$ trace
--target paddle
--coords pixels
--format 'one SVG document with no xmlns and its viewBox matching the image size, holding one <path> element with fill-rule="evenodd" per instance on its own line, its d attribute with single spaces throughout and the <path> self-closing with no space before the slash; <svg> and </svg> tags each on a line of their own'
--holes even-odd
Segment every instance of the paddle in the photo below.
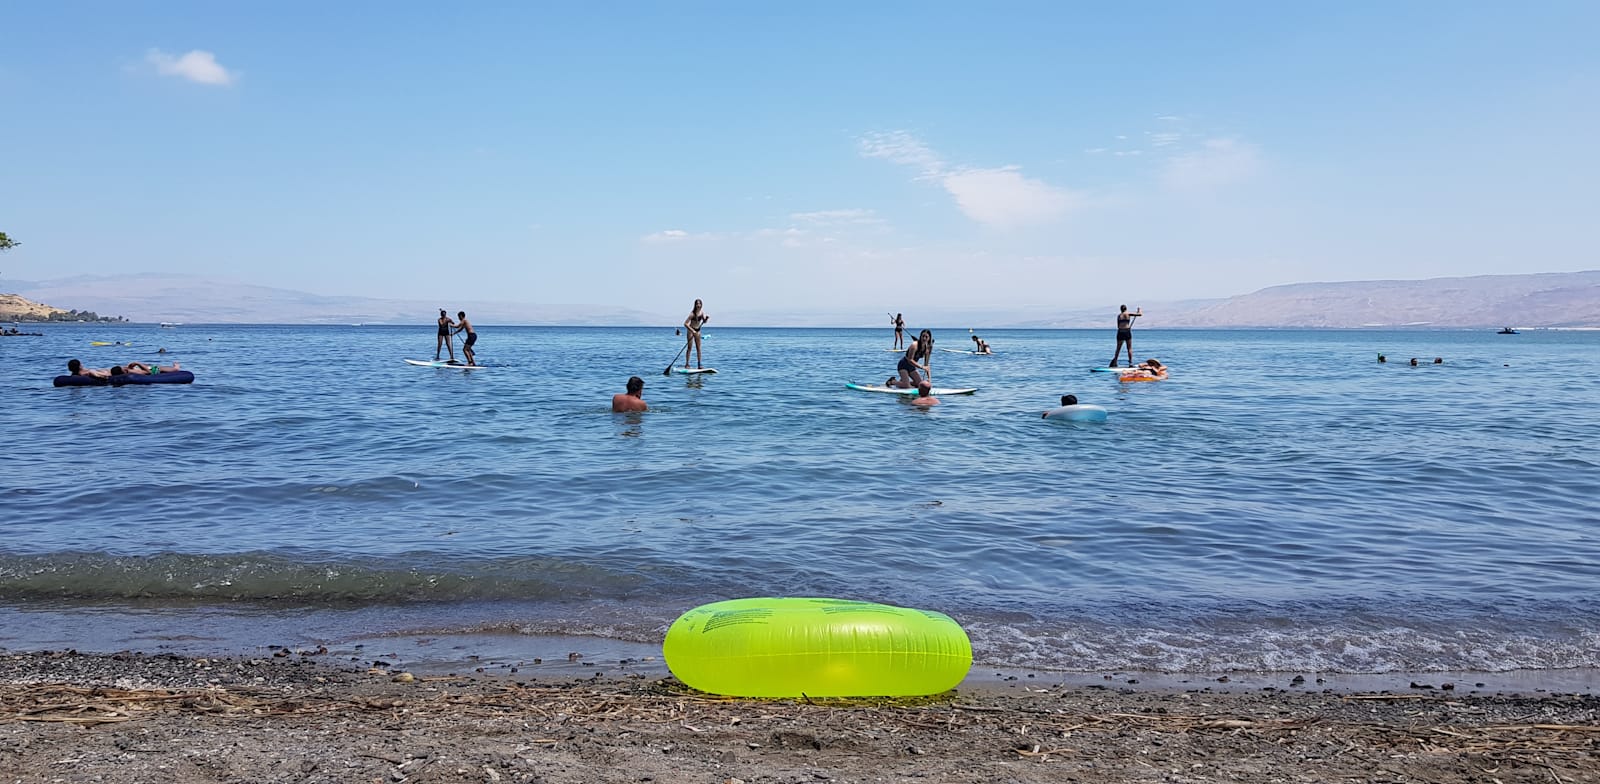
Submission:
<svg viewBox="0 0 1600 784">
<path fill-rule="evenodd" d="M 682 355 L 683 351 L 686 350 L 688 344 L 685 341 L 685 345 L 680 349 L 678 353 L 664 370 L 662 374 L 664 376 L 670 376 L 673 367 L 679 355 Z"/>
</svg>

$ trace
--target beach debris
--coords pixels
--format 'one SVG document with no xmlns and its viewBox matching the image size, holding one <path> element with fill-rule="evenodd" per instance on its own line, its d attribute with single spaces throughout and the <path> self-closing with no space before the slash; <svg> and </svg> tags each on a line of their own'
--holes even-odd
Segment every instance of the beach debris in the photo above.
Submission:
<svg viewBox="0 0 1600 784">
<path fill-rule="evenodd" d="M 414 682 L 416 679 L 412 673 L 403 671 L 394 675 L 391 679 L 393 682 L 406 683 Z"/>
</svg>

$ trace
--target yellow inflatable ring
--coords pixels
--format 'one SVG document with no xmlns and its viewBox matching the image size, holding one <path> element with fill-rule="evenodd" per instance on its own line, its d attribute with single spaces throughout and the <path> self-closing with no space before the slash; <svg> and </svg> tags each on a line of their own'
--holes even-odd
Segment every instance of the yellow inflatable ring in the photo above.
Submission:
<svg viewBox="0 0 1600 784">
<path fill-rule="evenodd" d="M 822 598 L 753 598 L 715 602 L 685 612 L 667 629 L 663 656 L 671 672 L 686 685 L 708 693 L 753 697 L 832 697 L 911 696 L 934 694 L 954 688 L 967 675 L 972 663 L 971 641 L 961 626 L 945 614 L 874 603 Z"/>
</svg>

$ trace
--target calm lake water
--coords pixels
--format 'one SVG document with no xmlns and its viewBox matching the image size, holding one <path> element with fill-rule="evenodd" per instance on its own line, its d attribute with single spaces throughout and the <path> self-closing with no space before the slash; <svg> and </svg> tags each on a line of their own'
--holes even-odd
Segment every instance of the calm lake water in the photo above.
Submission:
<svg viewBox="0 0 1600 784">
<path fill-rule="evenodd" d="M 407 366 L 401 358 L 432 358 L 432 327 L 44 325 L 45 337 L 1 338 L 5 470 L 0 473 L 0 647 L 229 651 L 267 644 L 341 643 L 390 635 L 578 636 L 653 644 L 677 614 L 710 600 L 757 595 L 836 596 L 944 610 L 966 626 L 982 664 L 1072 670 L 1375 672 L 1595 668 L 1600 660 L 1600 333 L 1457 331 L 1136 331 L 1137 350 L 1174 368 L 1167 382 L 1130 384 L 1088 369 L 1110 358 L 1111 331 L 979 330 L 997 356 L 935 355 L 934 381 L 981 390 L 922 411 L 895 397 L 845 390 L 845 381 L 880 382 L 894 371 L 889 330 L 714 329 L 704 342 L 710 377 L 661 376 L 679 345 L 670 328 L 480 328 L 479 359 L 496 367 L 468 372 Z M 95 366 L 156 358 L 159 346 L 197 375 L 193 386 L 52 389 L 70 356 Z M 1111 411 L 1105 424 L 1056 423 L 1039 417 L 1066 392 Z M 634 373 L 645 379 L 648 414 L 612 415 L 608 398 Z M 970 348 L 965 328 L 934 330 L 940 347 Z"/>
</svg>

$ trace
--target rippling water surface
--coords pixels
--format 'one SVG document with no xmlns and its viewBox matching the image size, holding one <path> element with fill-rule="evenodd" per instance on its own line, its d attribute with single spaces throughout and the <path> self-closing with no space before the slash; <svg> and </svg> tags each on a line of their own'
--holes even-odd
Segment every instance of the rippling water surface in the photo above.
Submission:
<svg viewBox="0 0 1600 784">
<path fill-rule="evenodd" d="M 649 642 L 682 610 L 715 599 L 752 595 L 829 595 L 941 609 L 964 623 L 985 663 L 1069 669 L 1414 671 L 1600 667 L 1600 332 L 1137 331 L 1138 351 L 1174 367 L 1167 382 L 1130 384 L 1087 369 L 1109 358 L 1109 331 L 981 331 L 998 356 L 935 355 L 935 382 L 981 388 L 930 410 L 842 387 L 846 380 L 880 382 L 894 371 L 888 330 L 725 329 L 707 332 L 706 359 L 715 377 L 661 376 L 678 345 L 670 329 L 483 328 L 478 355 L 496 368 L 466 372 L 405 366 L 400 358 L 431 358 L 431 327 L 101 326 L 47 326 L 45 338 L 2 338 L 6 470 L 0 476 L 0 647 L 72 642 L 75 627 L 177 640 L 188 625 L 235 629 L 215 646 L 239 646 L 252 627 L 338 639 L 390 633 L 579 634 Z M 155 358 L 161 346 L 197 376 L 193 386 L 53 389 L 49 381 L 74 355 L 92 366 Z M 1111 410 L 1105 424 L 1065 424 L 1039 418 L 1065 392 Z M 645 378 L 648 414 L 612 415 L 608 399 L 633 373 Z M 940 329 L 940 347 L 970 347 L 966 329 Z M 130 347 L 90 347 L 89 340 L 131 341 Z"/>
</svg>

